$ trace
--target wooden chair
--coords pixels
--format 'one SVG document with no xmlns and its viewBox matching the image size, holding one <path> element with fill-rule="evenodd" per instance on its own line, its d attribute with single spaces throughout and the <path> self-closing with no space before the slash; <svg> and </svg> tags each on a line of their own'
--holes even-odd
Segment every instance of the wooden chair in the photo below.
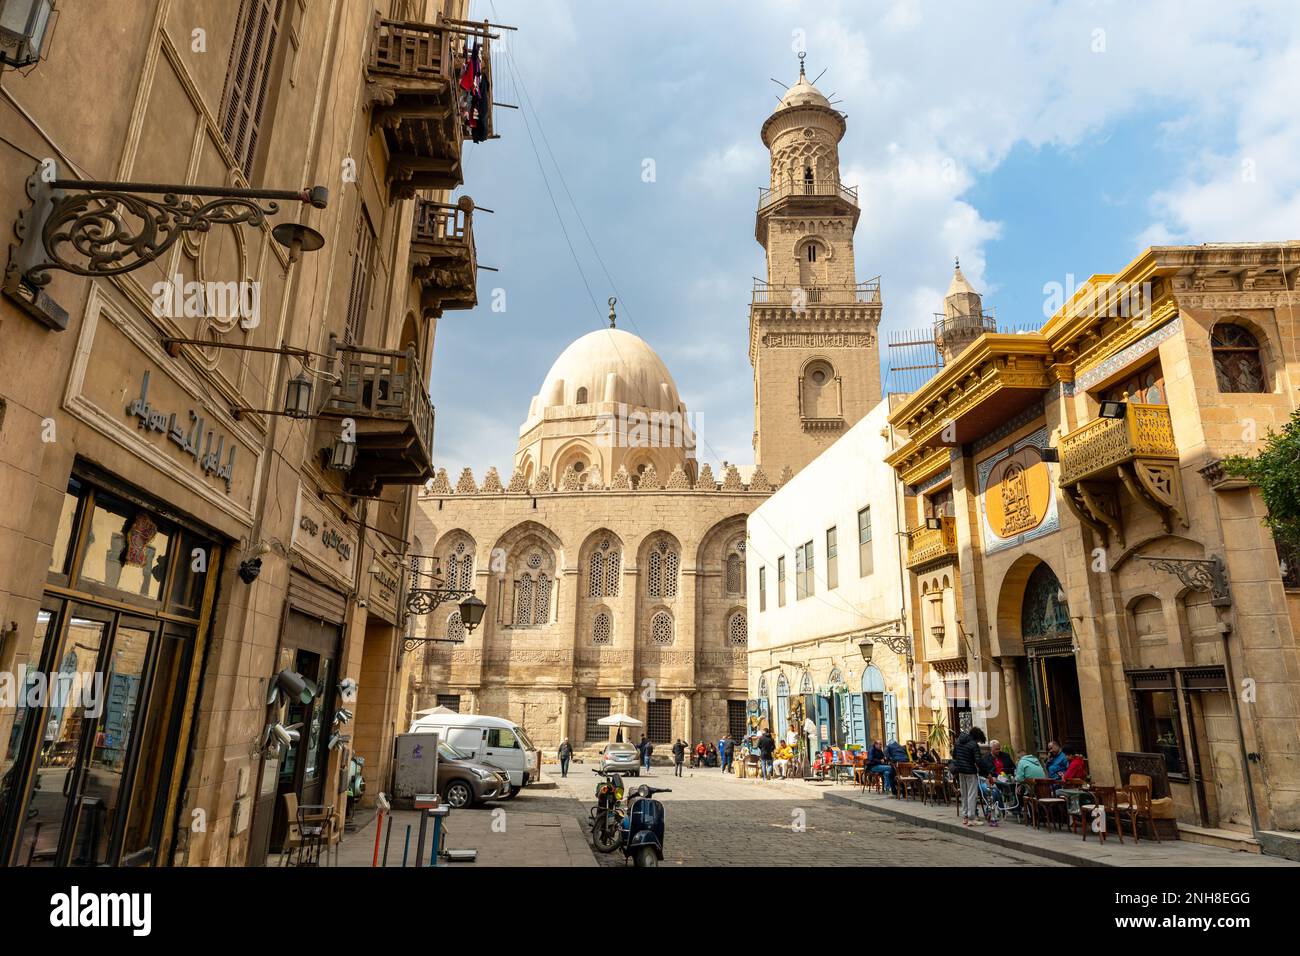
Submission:
<svg viewBox="0 0 1300 956">
<path fill-rule="evenodd" d="M 911 762 L 899 762 L 896 766 L 894 775 L 895 795 L 901 799 L 909 799 L 913 793 L 920 794 L 921 779 L 914 775 L 915 765 Z"/>
<path fill-rule="evenodd" d="M 1079 813 L 1070 815 L 1072 832 L 1077 822 L 1082 830 L 1082 839 L 1086 841 L 1087 835 L 1091 828 L 1093 812 L 1095 808 L 1100 808 L 1104 814 L 1103 821 L 1105 825 L 1098 833 L 1102 844 L 1106 841 L 1108 827 L 1111 820 L 1115 820 L 1121 843 L 1123 843 L 1123 828 L 1119 826 L 1118 803 L 1119 792 L 1115 786 L 1092 786 L 1087 788 L 1094 798 L 1094 802 L 1082 802 Z"/>
<path fill-rule="evenodd" d="M 1059 830 L 1066 821 L 1066 798 L 1056 796 L 1054 791 L 1056 782 L 1049 779 L 1034 779 L 1032 797 L 1030 802 L 1033 809 L 1033 825 L 1037 830 L 1041 822 L 1054 822 Z"/>
<path fill-rule="evenodd" d="M 1127 790 L 1119 796 L 1116 809 L 1121 835 L 1123 822 L 1127 818 L 1130 822 L 1132 835 L 1135 841 L 1140 843 L 1136 824 L 1140 818 L 1144 818 L 1157 842 L 1161 840 L 1152 815 L 1150 778 L 1145 778 L 1148 783 L 1136 782 L 1141 775 L 1133 773 Z"/>
<path fill-rule="evenodd" d="M 290 865 L 288 861 L 294 859 L 304 845 L 303 835 L 298 823 L 298 799 L 296 793 L 290 792 L 283 795 L 287 824 L 287 830 L 282 844 L 279 865 L 284 866 Z"/>
<path fill-rule="evenodd" d="M 937 802 L 941 799 L 945 805 L 950 802 L 949 786 L 946 775 L 946 765 L 942 762 L 936 762 L 925 766 L 924 774 L 926 774 L 921 783 L 921 790 L 923 802 Z"/>
</svg>

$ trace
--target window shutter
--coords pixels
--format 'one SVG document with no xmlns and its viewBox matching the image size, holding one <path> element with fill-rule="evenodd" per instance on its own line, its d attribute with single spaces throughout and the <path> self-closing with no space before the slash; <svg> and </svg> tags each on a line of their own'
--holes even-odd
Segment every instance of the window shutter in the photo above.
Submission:
<svg viewBox="0 0 1300 956">
<path fill-rule="evenodd" d="M 222 134 L 246 177 L 251 178 L 262 117 L 266 103 L 283 4 L 283 0 L 242 0 L 222 101 L 220 124 Z"/>
</svg>

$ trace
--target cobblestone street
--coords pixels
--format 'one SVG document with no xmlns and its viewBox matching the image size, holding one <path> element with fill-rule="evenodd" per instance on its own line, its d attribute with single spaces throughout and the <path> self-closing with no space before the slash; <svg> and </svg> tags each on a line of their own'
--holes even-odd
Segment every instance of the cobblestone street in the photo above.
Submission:
<svg viewBox="0 0 1300 956">
<path fill-rule="evenodd" d="M 1007 850 L 989 847 L 928 828 L 911 825 L 877 813 L 847 808 L 824 800 L 822 789 L 795 782 L 742 780 L 715 770 L 685 770 L 682 778 L 673 777 L 671 767 L 655 767 L 652 777 L 628 778 L 627 783 L 672 788 L 673 792 L 660 796 L 666 811 L 665 865 L 696 866 L 791 865 L 890 865 L 1051 866 L 1052 862 Z M 589 765 L 574 764 L 567 779 L 558 777 L 558 767 L 547 766 L 544 773 L 558 784 L 557 790 L 525 792 L 516 802 L 520 808 L 576 813 L 585 824 L 597 780 Z M 601 865 L 624 866 L 623 854 L 597 855 Z"/>
</svg>

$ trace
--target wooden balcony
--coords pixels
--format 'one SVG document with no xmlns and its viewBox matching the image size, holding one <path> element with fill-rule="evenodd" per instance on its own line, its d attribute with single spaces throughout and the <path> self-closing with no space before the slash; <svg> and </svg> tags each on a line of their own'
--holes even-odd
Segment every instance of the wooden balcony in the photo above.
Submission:
<svg viewBox="0 0 1300 956">
<path fill-rule="evenodd" d="M 1059 442 L 1060 482 L 1068 503 L 1078 516 L 1107 539 L 1112 533 L 1122 545 L 1124 537 L 1118 493 L 1121 488 L 1137 502 L 1158 513 L 1167 532 L 1172 531 L 1173 518 L 1182 512 L 1182 496 L 1178 468 L 1179 456 L 1168 406 L 1127 402 L 1123 418 L 1109 419 L 1098 418 L 1064 436 Z"/>
<path fill-rule="evenodd" d="M 440 21 L 434 24 L 386 19 L 375 14 L 367 70 L 367 87 L 372 106 L 371 126 L 383 128 L 389 154 L 388 175 L 391 201 L 413 198 L 419 189 L 453 189 L 463 182 L 461 155 L 462 141 L 472 137 L 468 96 L 458 85 L 466 60 L 466 40 L 477 37 L 482 49 L 483 72 L 488 81 L 489 97 L 481 137 L 492 137 L 490 38 L 484 33 Z"/>
<path fill-rule="evenodd" d="M 958 554 L 955 523 L 955 517 L 940 517 L 941 526 L 937 529 L 922 527 L 908 532 L 908 544 L 907 567 L 912 570 L 942 561 L 956 562 Z"/>
<path fill-rule="evenodd" d="M 419 356 L 414 349 L 395 351 L 350 347 L 337 347 L 335 368 L 341 376 L 320 412 L 322 416 L 354 419 L 357 445 L 356 462 L 344 481 L 349 493 L 372 496 L 388 484 L 420 484 L 435 475 L 432 463 L 434 411 L 420 372 Z"/>
<path fill-rule="evenodd" d="M 423 308 L 436 313 L 448 309 L 471 309 L 477 305 L 477 265 L 472 224 L 474 204 L 467 196 L 462 198 L 454 205 L 418 198 L 415 207 L 415 217 L 411 241 L 411 273 L 422 285 L 421 303 Z"/>
</svg>

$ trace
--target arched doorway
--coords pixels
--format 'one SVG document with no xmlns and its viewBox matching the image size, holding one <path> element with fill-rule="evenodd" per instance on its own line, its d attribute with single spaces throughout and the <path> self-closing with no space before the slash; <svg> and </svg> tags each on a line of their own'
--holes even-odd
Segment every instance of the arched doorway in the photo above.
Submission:
<svg viewBox="0 0 1300 956">
<path fill-rule="evenodd" d="M 873 740 L 880 739 L 882 746 L 888 742 L 885 724 L 886 702 L 887 695 L 883 675 L 876 665 L 870 664 L 864 669 L 861 679 L 861 696 L 865 724 L 863 734 L 866 746 L 870 747 Z"/>
<path fill-rule="evenodd" d="M 776 709 L 776 719 L 773 728 L 774 735 L 779 739 L 784 739 L 788 731 L 789 715 L 789 704 L 790 688 L 784 673 L 778 675 L 777 686 Z"/>
<path fill-rule="evenodd" d="M 1044 750 L 1050 740 L 1057 740 L 1067 752 L 1086 753 L 1084 722 L 1080 698 L 1074 634 L 1065 594 L 1056 576 L 1046 563 L 1040 563 L 1030 572 L 1021 605 L 1020 628 L 1027 659 L 1027 687 L 1033 738 L 1037 750 Z"/>
</svg>

